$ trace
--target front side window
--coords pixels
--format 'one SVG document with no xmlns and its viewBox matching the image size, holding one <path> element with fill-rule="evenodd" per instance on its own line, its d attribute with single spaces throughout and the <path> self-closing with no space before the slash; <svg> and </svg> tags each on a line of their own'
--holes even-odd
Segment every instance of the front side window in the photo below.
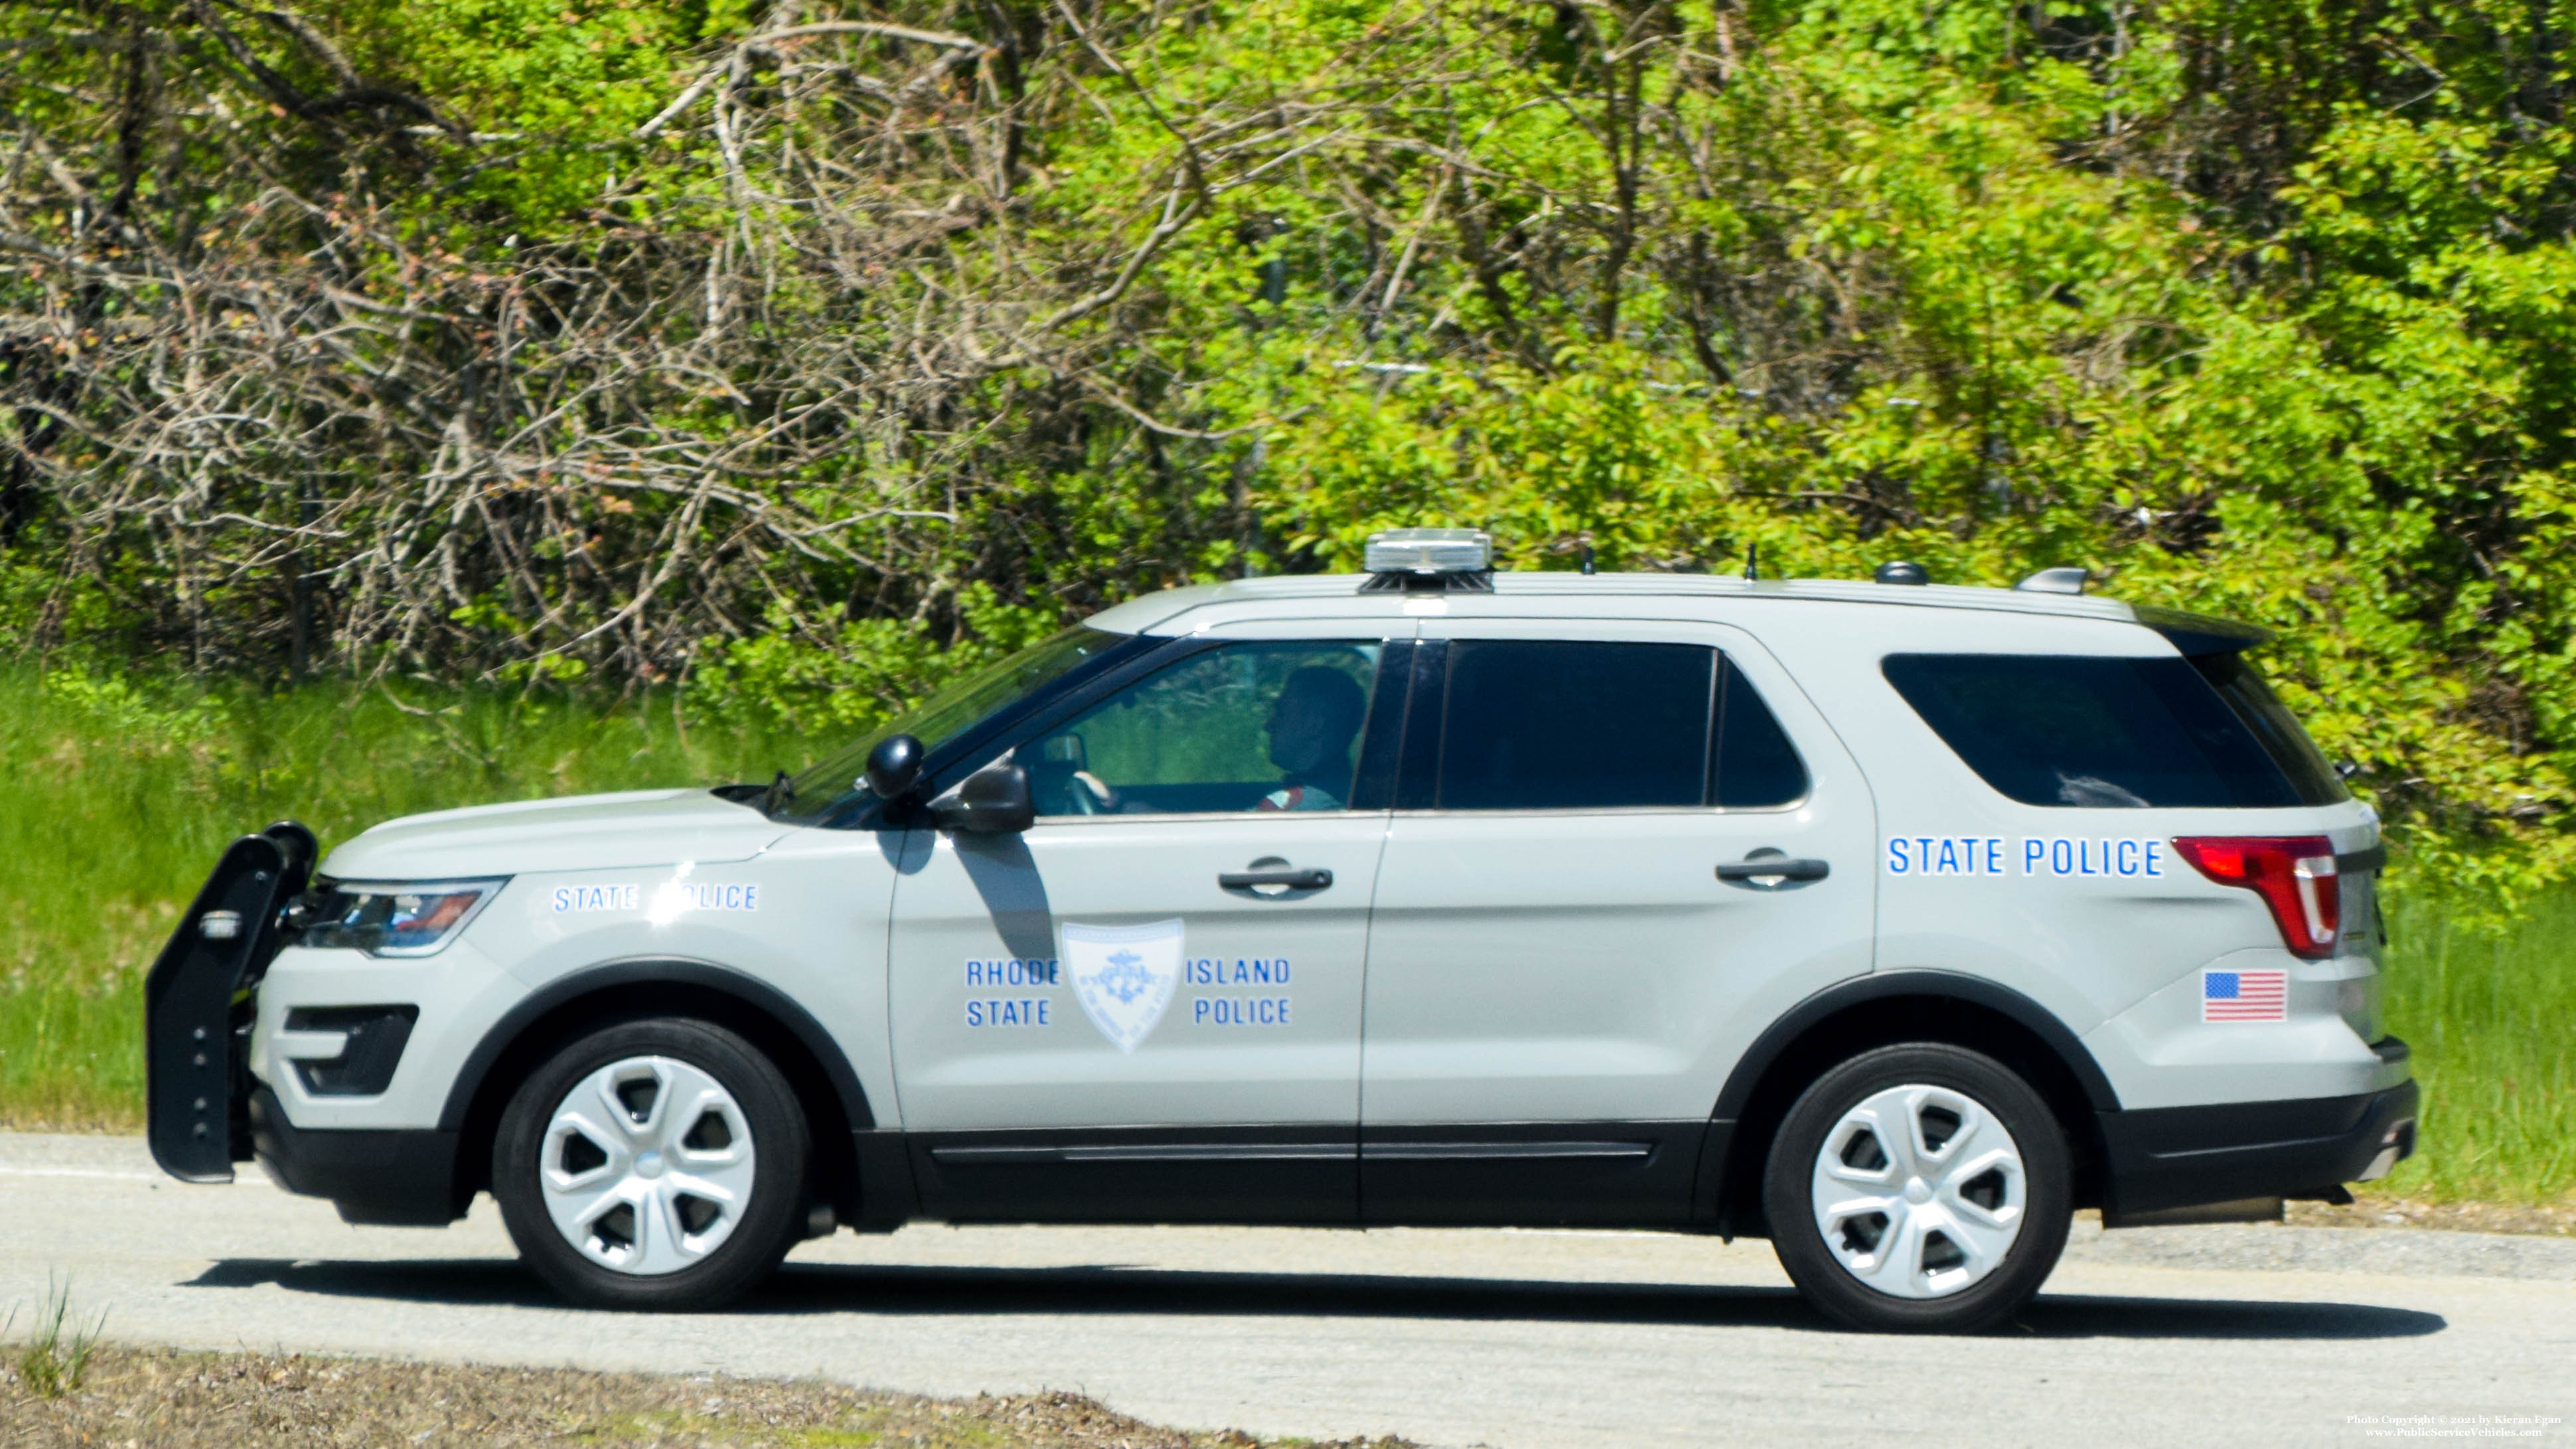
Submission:
<svg viewBox="0 0 2576 1449">
<path fill-rule="evenodd" d="M 2035 805 L 2086 807 L 2276 807 L 2301 805 L 2300 792 L 2216 688 L 2186 659 L 2100 656 L 1905 654 L 1885 658 L 1884 676 L 1953 751 L 1992 787 L 2013 800 Z"/>
<path fill-rule="evenodd" d="M 1360 739 L 1376 694 L 1381 645 L 1375 642 L 1299 641 L 1232 644 L 1199 653 L 1139 681 L 1023 746 L 1015 757 L 1029 772 L 1040 816 L 1334 810 L 1350 809 Z"/>
</svg>

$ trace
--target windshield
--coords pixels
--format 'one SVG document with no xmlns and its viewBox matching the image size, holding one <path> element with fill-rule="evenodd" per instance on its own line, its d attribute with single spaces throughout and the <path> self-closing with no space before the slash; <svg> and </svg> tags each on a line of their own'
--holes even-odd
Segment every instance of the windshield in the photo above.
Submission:
<svg viewBox="0 0 2576 1449">
<path fill-rule="evenodd" d="M 877 743 L 895 734 L 911 734 L 923 743 L 927 755 L 935 758 L 943 746 L 1008 704 L 1097 660 L 1132 637 L 1076 625 L 1036 645 L 959 679 L 909 710 L 901 712 L 855 742 L 827 756 L 795 776 L 783 789 L 771 813 L 778 818 L 818 819 L 856 801 L 866 790 L 862 777 L 867 756 Z"/>
</svg>

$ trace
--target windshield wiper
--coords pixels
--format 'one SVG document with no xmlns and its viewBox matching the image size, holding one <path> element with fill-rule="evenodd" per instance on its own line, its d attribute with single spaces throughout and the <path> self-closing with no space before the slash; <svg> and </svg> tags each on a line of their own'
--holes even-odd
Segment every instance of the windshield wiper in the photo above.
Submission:
<svg viewBox="0 0 2576 1449">
<path fill-rule="evenodd" d="M 773 815 L 783 792 L 791 782 L 790 774 L 782 769 L 776 771 L 773 779 L 765 789 L 761 798 L 761 810 L 764 815 Z"/>
</svg>

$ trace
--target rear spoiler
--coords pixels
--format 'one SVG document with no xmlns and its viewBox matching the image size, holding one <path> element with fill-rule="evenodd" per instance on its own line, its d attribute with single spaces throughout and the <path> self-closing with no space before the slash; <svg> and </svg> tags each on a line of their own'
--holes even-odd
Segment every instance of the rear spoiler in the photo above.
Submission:
<svg viewBox="0 0 2576 1449">
<path fill-rule="evenodd" d="M 2275 633 L 2262 627 L 2226 619 L 2167 608 L 2133 605 L 2132 610 L 2138 622 L 2164 636 L 2185 657 L 2238 652 L 2273 641 Z"/>
<path fill-rule="evenodd" d="M 146 979 L 147 1135 L 154 1160 L 171 1175 L 192 1182 L 232 1182 L 234 1163 L 252 1157 L 247 1111 L 249 1082 L 246 1054 L 253 986 L 285 943 L 281 917 L 286 906 L 304 891 L 319 851 L 315 835 L 291 819 L 237 839 L 224 853 L 160 954 Z"/>
</svg>

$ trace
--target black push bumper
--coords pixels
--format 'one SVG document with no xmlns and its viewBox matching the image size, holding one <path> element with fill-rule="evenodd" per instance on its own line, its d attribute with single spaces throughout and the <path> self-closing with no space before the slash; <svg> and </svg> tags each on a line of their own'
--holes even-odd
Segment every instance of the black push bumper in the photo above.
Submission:
<svg viewBox="0 0 2576 1449">
<path fill-rule="evenodd" d="M 249 1096 L 248 1112 L 252 1141 L 260 1164 L 288 1191 L 331 1199 L 345 1222 L 407 1226 L 442 1226 L 464 1216 L 465 1205 L 456 1188 L 457 1133 L 430 1129 L 298 1129 L 288 1120 L 268 1087 L 258 1085 Z"/>
<path fill-rule="evenodd" d="M 2125 1215 L 2257 1198 L 2299 1197 L 2362 1179 L 2385 1153 L 2392 1163 L 2413 1154 L 2420 1091 L 2411 1080 L 2379 1092 L 2343 1097 L 2098 1113 L 2108 1170 L 2107 1221 Z"/>
<path fill-rule="evenodd" d="M 247 1052 L 252 1012 L 251 989 L 284 944 L 283 908 L 303 892 L 318 854 L 315 836 L 300 824 L 285 820 L 229 846 L 153 965 L 146 982 L 147 1134 L 156 1162 L 171 1175 L 194 1182 L 231 1182 L 234 1163 L 251 1157 Z"/>
</svg>

